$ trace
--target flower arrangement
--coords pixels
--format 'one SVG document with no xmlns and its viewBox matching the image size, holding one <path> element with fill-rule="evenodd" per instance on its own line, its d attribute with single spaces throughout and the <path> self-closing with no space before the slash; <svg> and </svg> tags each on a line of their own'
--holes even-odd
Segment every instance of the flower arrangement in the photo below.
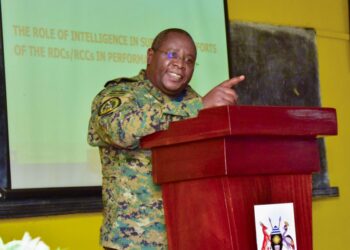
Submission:
<svg viewBox="0 0 350 250">
<path fill-rule="evenodd" d="M 39 237 L 32 239 L 29 233 L 25 232 L 23 236 L 22 240 L 14 240 L 4 244 L 1 238 L 0 239 L 0 250 L 50 250 L 50 249 L 44 242 L 40 240 L 40 237 Z"/>
</svg>

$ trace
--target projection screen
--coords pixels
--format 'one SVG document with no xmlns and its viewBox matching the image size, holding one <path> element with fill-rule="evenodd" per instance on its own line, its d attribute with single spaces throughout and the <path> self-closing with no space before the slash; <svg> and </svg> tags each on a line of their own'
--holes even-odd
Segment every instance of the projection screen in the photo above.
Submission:
<svg viewBox="0 0 350 250">
<path fill-rule="evenodd" d="M 11 189 L 90 186 L 98 186 L 101 182 L 100 166 L 98 150 L 89 146 L 86 141 L 88 121 L 92 99 L 102 89 L 105 82 L 115 78 L 133 76 L 145 67 L 146 52 L 156 34 L 161 30 L 172 27 L 183 28 L 191 34 L 196 42 L 198 50 L 197 66 L 190 85 L 202 95 L 214 86 L 229 77 L 228 66 L 224 0 L 179 0 L 175 1 L 159 0 L 58 0 L 1 0 L 1 6 L 6 88 L 11 184 Z"/>
</svg>

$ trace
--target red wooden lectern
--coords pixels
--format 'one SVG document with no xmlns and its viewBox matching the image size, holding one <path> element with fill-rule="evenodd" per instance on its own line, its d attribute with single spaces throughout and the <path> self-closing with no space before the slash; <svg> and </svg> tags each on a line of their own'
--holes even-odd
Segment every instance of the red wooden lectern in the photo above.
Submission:
<svg viewBox="0 0 350 250">
<path fill-rule="evenodd" d="M 320 161 L 316 137 L 320 135 L 335 135 L 337 131 L 336 114 L 334 109 L 325 108 L 233 106 L 225 106 L 216 108 L 202 110 L 197 118 L 172 123 L 167 131 L 158 132 L 142 139 L 142 147 L 152 149 L 153 173 L 155 183 L 162 185 L 169 249 L 190 250 L 201 250 L 205 249 L 216 250 L 232 249 L 237 250 L 252 250 L 257 248 L 256 243 L 254 215 L 254 205 L 293 202 L 296 228 L 297 246 L 299 250 L 312 250 L 312 172 L 319 171 Z"/>
</svg>

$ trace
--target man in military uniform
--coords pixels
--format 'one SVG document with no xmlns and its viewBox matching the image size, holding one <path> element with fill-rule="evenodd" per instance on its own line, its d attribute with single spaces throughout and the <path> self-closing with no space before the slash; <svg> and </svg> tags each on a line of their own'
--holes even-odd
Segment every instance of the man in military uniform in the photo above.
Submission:
<svg viewBox="0 0 350 250">
<path fill-rule="evenodd" d="M 200 109 L 223 105 L 231 105 L 236 103 L 237 95 L 231 87 L 243 80 L 243 76 L 232 78 L 220 84 L 202 98 L 188 85 L 193 74 L 196 58 L 196 48 L 192 38 L 186 31 L 179 29 L 167 29 L 157 35 L 147 53 L 147 67 L 136 76 L 131 78 L 120 78 L 107 82 L 104 89 L 96 96 L 93 102 L 88 135 L 88 141 L 90 145 L 99 147 L 102 167 L 103 180 L 102 184 L 103 194 L 103 224 L 101 228 L 101 244 L 107 249 L 167 249 L 167 244 L 162 200 L 160 187 L 152 183 L 151 151 L 140 148 L 139 143 L 141 137 L 157 131 L 167 129 L 170 122 L 196 116 Z"/>
</svg>

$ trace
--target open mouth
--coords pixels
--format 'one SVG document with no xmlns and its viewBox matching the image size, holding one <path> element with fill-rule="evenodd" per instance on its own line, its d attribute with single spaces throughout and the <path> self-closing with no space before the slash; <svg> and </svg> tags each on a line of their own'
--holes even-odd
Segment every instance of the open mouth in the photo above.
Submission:
<svg viewBox="0 0 350 250">
<path fill-rule="evenodd" d="M 168 72 L 168 74 L 172 80 L 177 81 L 184 79 L 183 78 L 183 76 L 174 72 Z"/>
</svg>

